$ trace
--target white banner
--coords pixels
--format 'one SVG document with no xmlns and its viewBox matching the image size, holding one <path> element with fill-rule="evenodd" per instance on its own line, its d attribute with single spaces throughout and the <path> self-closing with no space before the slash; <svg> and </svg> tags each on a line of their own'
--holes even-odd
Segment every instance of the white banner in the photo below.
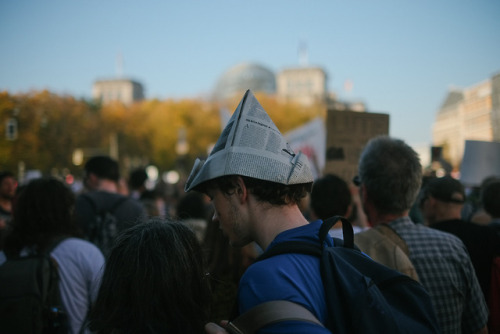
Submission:
<svg viewBox="0 0 500 334">
<path fill-rule="evenodd" d="M 309 162 L 314 179 L 316 179 L 322 176 L 322 172 L 325 165 L 326 137 L 325 124 L 321 118 L 317 118 L 308 123 L 287 133 L 285 137 L 293 151 L 298 152 L 300 151 L 308 157 Z"/>
<path fill-rule="evenodd" d="M 460 181 L 466 186 L 479 186 L 485 178 L 492 176 L 500 177 L 500 142 L 492 142 L 480 141 L 466 140 L 464 154 L 460 174 Z"/>
</svg>

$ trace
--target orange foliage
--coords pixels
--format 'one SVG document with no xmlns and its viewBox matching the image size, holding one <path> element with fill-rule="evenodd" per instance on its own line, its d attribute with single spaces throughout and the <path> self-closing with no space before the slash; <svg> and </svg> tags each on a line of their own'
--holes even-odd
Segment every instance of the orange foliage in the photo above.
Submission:
<svg viewBox="0 0 500 334">
<path fill-rule="evenodd" d="M 118 140 L 119 156 L 123 166 L 130 168 L 153 163 L 162 171 L 181 167 L 188 173 L 195 158 L 207 156 L 209 147 L 215 143 L 221 132 L 219 111 L 220 105 L 210 102 L 194 99 L 172 100 L 147 100 L 128 106 L 117 102 L 101 106 L 92 101 L 78 100 L 70 96 L 59 96 L 46 91 L 17 95 L 11 95 L 6 92 L 0 92 L 0 122 L 3 128 L 9 118 L 15 118 L 19 125 L 18 138 L 13 141 L 6 140 L 5 135 L 0 137 L 0 164 L 2 168 L 16 171 L 19 163 L 23 162 L 27 169 L 38 169 L 48 175 L 54 168 L 60 171 L 66 169 L 77 174 L 81 172 L 82 166 L 73 166 L 72 156 L 75 149 L 83 149 L 86 158 L 95 154 L 110 154 L 110 136 L 115 135 Z M 280 104 L 272 96 L 258 95 L 258 99 L 281 131 L 285 133 L 324 113 L 321 107 L 304 108 L 293 104 Z M 189 149 L 185 156 L 179 158 L 176 148 L 180 132 L 184 131 Z M 235 101 L 228 104 L 230 112 L 234 111 L 239 101 Z"/>
</svg>

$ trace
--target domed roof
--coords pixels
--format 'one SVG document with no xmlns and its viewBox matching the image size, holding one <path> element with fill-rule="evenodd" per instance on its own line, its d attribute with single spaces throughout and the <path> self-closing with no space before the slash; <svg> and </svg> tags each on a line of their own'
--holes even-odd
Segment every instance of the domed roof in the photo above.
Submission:
<svg viewBox="0 0 500 334">
<path fill-rule="evenodd" d="M 231 68 L 220 77 L 216 85 L 214 92 L 214 98 L 221 100 L 231 98 L 235 96 L 243 95 L 248 88 L 254 92 L 264 92 L 270 94 L 275 93 L 276 89 L 276 82 L 274 73 L 263 66 L 253 63 L 242 63 Z"/>
</svg>

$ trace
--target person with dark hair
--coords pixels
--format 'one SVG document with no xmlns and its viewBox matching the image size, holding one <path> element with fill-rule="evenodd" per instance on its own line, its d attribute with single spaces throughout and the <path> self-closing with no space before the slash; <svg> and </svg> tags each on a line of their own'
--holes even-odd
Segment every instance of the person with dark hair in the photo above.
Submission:
<svg viewBox="0 0 500 334">
<path fill-rule="evenodd" d="M 203 263 L 202 250 L 193 232 L 181 222 L 169 221 L 158 218 L 152 218 L 148 221 L 134 226 L 124 231 L 119 235 L 107 261 L 97 299 L 89 317 L 89 329 L 99 334 L 171 333 L 196 334 L 202 333 L 205 322 L 208 318 L 210 299 L 210 294 Z"/>
<path fill-rule="evenodd" d="M 78 238 L 78 228 L 73 219 L 72 213 L 74 206 L 74 196 L 71 190 L 60 181 L 53 178 L 40 178 L 32 181 L 21 190 L 16 200 L 13 214 L 12 229 L 6 239 L 4 253 L 0 253 L 0 263 L 4 262 L 7 256 L 22 256 L 42 252 L 58 240 L 64 239 L 49 253 L 57 261 L 60 280 L 59 288 L 64 309 L 68 317 L 70 328 L 70 333 L 79 333 L 84 321 L 98 290 L 98 282 L 105 259 L 99 249 L 89 242 Z"/>
<path fill-rule="evenodd" d="M 144 191 L 141 195 L 139 200 L 145 209 L 146 213 L 149 217 L 167 217 L 165 198 L 164 194 L 161 188 L 157 186 L 153 189 Z"/>
<path fill-rule="evenodd" d="M 265 250 L 272 245 L 288 240 L 302 240 L 319 243 L 320 220 L 309 223 L 302 213 L 298 205 L 311 189 L 313 177 L 305 155 L 293 151 L 265 111 L 251 92 L 247 91 L 206 161 L 197 160 L 185 186 L 186 191 L 195 190 L 207 194 L 213 203 L 215 211 L 213 218 L 228 238 L 231 245 L 235 247 L 243 247 L 255 241 L 260 248 Z M 237 299 L 238 313 L 242 314 L 260 303 L 275 300 L 286 300 L 297 303 L 305 307 L 321 321 L 326 322 L 327 310 L 323 284 L 320 273 L 320 258 L 301 254 L 289 253 L 276 256 L 254 263 L 248 267 L 240 280 Z M 259 333 L 279 332 L 284 333 L 330 333 L 325 327 L 307 321 L 285 321 L 268 325 L 262 328 Z M 205 328 L 208 333 L 218 333 L 225 331 L 215 323 L 208 323 Z M 334 241 L 328 235 L 325 242 L 332 246 Z"/>
<path fill-rule="evenodd" d="M 385 136 L 381 136 L 370 140 L 362 151 L 358 168 L 359 172 L 358 181 L 363 207 L 370 221 L 374 226 L 386 224 L 405 242 L 409 252 L 409 257 L 416 270 L 419 280 L 429 293 L 433 304 L 442 333 L 487 333 L 488 309 L 467 250 L 462 241 L 453 235 L 427 227 L 421 224 L 414 224 L 409 217 L 409 211 L 417 197 L 422 181 L 422 169 L 418 155 L 411 147 L 401 140 Z M 367 231 L 356 234 L 362 236 Z M 361 245 L 361 250 L 365 251 Z"/>
<path fill-rule="evenodd" d="M 334 174 L 328 174 L 315 180 L 313 184 L 310 197 L 311 217 L 311 221 L 318 219 L 325 220 L 328 218 L 338 215 L 348 218 L 351 216 L 354 206 L 351 191 L 346 181 Z M 329 233 L 332 237 L 343 238 L 341 224 L 339 223 L 332 228 Z M 366 229 L 366 227 L 361 227 L 353 223 L 353 230 L 355 234 Z"/>
<path fill-rule="evenodd" d="M 12 209 L 13 201 L 16 191 L 18 183 L 15 178 L 14 174 L 8 171 L 0 172 L 0 251 L 3 247 L 3 243 L 5 235 L 9 227 L 12 216 Z"/>
<path fill-rule="evenodd" d="M 484 183 L 481 195 L 482 206 L 486 213 L 491 216 L 491 219 L 487 226 L 496 231 L 498 237 L 500 238 L 500 178 L 496 177 L 491 177 L 488 182 Z M 490 320 L 488 324 L 491 333 L 500 333 L 500 256 L 497 256 L 493 261 L 490 290 L 490 297 L 489 301 L 490 311 Z"/>
<path fill-rule="evenodd" d="M 346 217 L 350 216 L 350 211 L 352 210 L 351 195 L 348 185 L 343 179 L 333 174 L 327 174 L 322 177 L 317 179 L 314 181 L 311 193 L 311 201 L 310 203 L 314 216 L 323 220 L 336 215 L 340 215 Z"/>
<path fill-rule="evenodd" d="M 85 173 L 86 171 L 85 178 L 86 185 L 90 185 L 91 188 L 96 187 L 98 183 L 103 183 L 102 179 L 103 180 L 108 180 L 117 183 L 119 182 L 120 178 L 119 166 L 117 162 L 111 158 L 107 156 L 94 156 L 89 159 L 86 163 L 84 167 Z"/>
<path fill-rule="evenodd" d="M 12 202 L 14 198 L 16 190 L 18 184 L 13 173 L 7 171 L 3 172 L 0 172 L 0 219 L 10 219 L 12 212 Z"/>
<path fill-rule="evenodd" d="M 491 216 L 492 220 L 490 221 L 489 226 L 495 229 L 500 237 L 500 178 L 490 180 L 485 186 L 482 192 L 481 197 L 483 207 L 486 212 Z"/>
<path fill-rule="evenodd" d="M 500 178 L 494 175 L 486 177 L 482 180 L 480 185 L 476 187 L 473 187 L 472 191 L 467 198 L 466 202 L 464 205 L 464 209 L 462 209 L 462 214 L 463 220 L 469 221 L 477 224 L 484 225 L 488 225 L 492 218 L 490 214 L 485 210 L 482 197 L 486 187 L 490 182 L 494 182 Z"/>
<path fill-rule="evenodd" d="M 199 241 L 203 242 L 207 225 L 207 220 L 210 218 L 208 214 L 208 204 L 206 200 L 206 196 L 204 194 L 197 192 L 192 192 L 186 194 L 180 198 L 176 208 L 176 214 L 179 220 L 180 220 L 191 228 L 195 233 Z"/>
<path fill-rule="evenodd" d="M 148 176 L 145 169 L 143 168 L 139 168 L 132 171 L 129 176 L 128 185 L 130 192 L 130 196 L 135 199 L 140 199 L 142 194 L 147 190 L 146 186 L 146 182 L 148 178 Z"/>
<path fill-rule="evenodd" d="M 84 183 L 88 191 L 81 194 L 76 198 L 75 214 L 76 220 L 83 232 L 86 239 L 96 244 L 106 256 L 113 241 L 117 233 L 135 224 L 145 218 L 146 214 L 145 210 L 141 203 L 134 199 L 118 193 L 120 177 L 118 162 L 106 156 L 97 156 L 89 159 L 84 167 L 85 173 Z M 103 219 L 106 215 L 114 217 L 113 221 L 108 223 L 107 220 Z M 97 219 L 101 219 L 102 223 L 98 222 Z M 102 227 L 99 225 L 107 225 Z"/>
</svg>

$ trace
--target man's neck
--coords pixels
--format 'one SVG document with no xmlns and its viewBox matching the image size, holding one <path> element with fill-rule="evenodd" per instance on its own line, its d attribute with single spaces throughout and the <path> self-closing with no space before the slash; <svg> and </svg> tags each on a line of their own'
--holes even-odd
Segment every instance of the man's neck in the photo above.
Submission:
<svg viewBox="0 0 500 334">
<path fill-rule="evenodd" d="M 388 223 L 397 219 L 408 216 L 410 211 L 406 211 L 400 214 L 386 214 L 375 212 L 370 213 L 368 216 L 369 222 L 374 226 L 376 226 L 383 223 Z"/>
<path fill-rule="evenodd" d="M 118 187 L 117 183 L 111 180 L 104 179 L 100 179 L 98 184 L 95 190 L 99 191 L 103 191 L 113 193 L 117 193 L 118 191 Z"/>
<path fill-rule="evenodd" d="M 449 213 L 447 214 L 442 213 L 444 214 L 437 215 L 434 217 L 434 221 L 429 223 L 432 225 L 433 223 L 437 223 L 445 221 L 454 220 L 460 220 L 461 218 L 460 214 L 458 215 Z"/>
<path fill-rule="evenodd" d="M 266 249 L 276 236 L 282 232 L 288 230 L 305 225 L 309 223 L 302 213 L 297 205 L 271 206 L 272 205 L 263 204 L 262 210 L 258 210 L 252 219 L 255 227 L 255 240 L 262 249 Z"/>
</svg>

